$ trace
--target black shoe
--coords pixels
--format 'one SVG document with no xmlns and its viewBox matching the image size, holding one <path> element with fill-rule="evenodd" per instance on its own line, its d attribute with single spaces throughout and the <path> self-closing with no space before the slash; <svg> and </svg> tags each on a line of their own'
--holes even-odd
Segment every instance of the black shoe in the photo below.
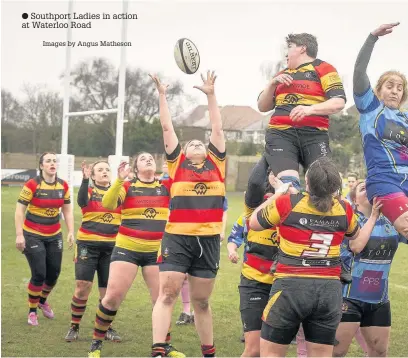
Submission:
<svg viewBox="0 0 408 358">
<path fill-rule="evenodd" d="M 184 312 L 182 312 L 179 317 L 177 321 L 176 320 L 176 325 L 184 325 L 188 324 L 192 322 L 192 315 L 190 315 Z"/>
</svg>

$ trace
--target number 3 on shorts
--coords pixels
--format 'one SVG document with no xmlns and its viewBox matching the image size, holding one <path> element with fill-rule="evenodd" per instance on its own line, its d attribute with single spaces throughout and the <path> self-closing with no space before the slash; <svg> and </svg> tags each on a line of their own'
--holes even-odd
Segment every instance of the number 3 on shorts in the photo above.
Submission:
<svg viewBox="0 0 408 358">
<path fill-rule="evenodd" d="M 334 235 L 332 234 L 313 233 L 310 239 L 311 243 L 309 248 L 316 249 L 318 250 L 312 251 L 304 250 L 302 254 L 302 256 L 306 256 L 320 258 L 326 257 L 328 255 L 331 244 L 334 237 Z"/>
</svg>

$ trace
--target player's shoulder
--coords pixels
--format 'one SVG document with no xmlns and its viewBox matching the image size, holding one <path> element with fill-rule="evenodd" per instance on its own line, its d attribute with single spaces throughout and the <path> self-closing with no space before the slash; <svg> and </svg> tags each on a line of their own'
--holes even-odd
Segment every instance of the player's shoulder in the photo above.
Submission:
<svg viewBox="0 0 408 358">
<path fill-rule="evenodd" d="M 37 177 L 29 179 L 24 185 L 32 191 L 36 191 L 35 190 L 37 187 L 41 182 L 41 177 L 37 176 Z"/>
<path fill-rule="evenodd" d="M 320 76 L 324 76 L 326 74 L 333 72 L 337 72 L 337 71 L 334 66 L 326 61 L 316 58 L 312 63 L 312 65 L 316 71 L 317 72 L 318 72 Z"/>
<path fill-rule="evenodd" d="M 66 181 L 62 179 L 57 177 L 56 181 L 65 188 L 68 188 L 69 186 L 69 185 Z"/>
</svg>

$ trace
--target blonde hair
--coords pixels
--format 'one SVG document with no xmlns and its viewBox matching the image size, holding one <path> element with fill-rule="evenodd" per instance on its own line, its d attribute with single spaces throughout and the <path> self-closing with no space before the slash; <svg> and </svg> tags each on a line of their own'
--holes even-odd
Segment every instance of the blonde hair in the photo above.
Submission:
<svg viewBox="0 0 408 358">
<path fill-rule="evenodd" d="M 390 77 L 394 75 L 399 77 L 402 79 L 403 83 L 403 93 L 400 104 L 399 103 L 399 108 L 404 104 L 408 97 L 407 79 L 405 75 L 398 71 L 391 70 L 386 72 L 382 74 L 377 82 L 375 89 L 375 93 L 378 98 L 380 98 L 380 92 L 383 85 Z"/>
<path fill-rule="evenodd" d="M 91 167 L 91 176 L 94 175 L 95 175 L 95 171 L 94 170 L 96 165 L 102 163 L 108 164 L 109 168 L 110 168 L 109 162 L 105 160 L 99 160 L 95 162 L 94 162 Z"/>
</svg>

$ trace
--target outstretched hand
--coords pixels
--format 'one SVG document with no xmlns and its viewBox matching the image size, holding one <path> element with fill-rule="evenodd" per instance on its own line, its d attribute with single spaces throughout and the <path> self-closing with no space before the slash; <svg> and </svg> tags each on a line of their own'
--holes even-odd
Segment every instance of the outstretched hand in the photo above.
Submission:
<svg viewBox="0 0 408 358">
<path fill-rule="evenodd" d="M 149 74 L 150 77 L 154 82 L 159 93 L 160 94 L 166 94 L 167 89 L 169 86 L 169 85 L 161 83 L 160 79 L 155 75 Z"/>
<path fill-rule="evenodd" d="M 214 94 L 214 84 L 217 77 L 215 74 L 215 71 L 209 72 L 211 71 L 207 71 L 207 75 L 206 80 L 203 75 L 204 74 L 201 74 L 201 78 L 203 82 L 203 85 L 199 86 L 194 86 L 194 88 L 198 89 L 207 95 L 211 95 Z"/>
<path fill-rule="evenodd" d="M 131 170 L 131 169 L 128 165 L 127 169 L 126 166 L 129 164 L 126 162 L 121 162 L 118 168 L 118 176 L 120 180 L 124 181 L 128 176 Z"/>
<path fill-rule="evenodd" d="M 383 36 L 392 32 L 394 27 L 398 26 L 401 23 L 397 22 L 396 23 L 384 24 L 382 25 L 372 32 L 371 33 L 372 35 L 377 36 Z"/>
<path fill-rule="evenodd" d="M 91 168 L 87 165 L 85 159 L 81 164 L 81 166 L 84 180 L 85 179 L 89 179 L 91 175 Z"/>
</svg>

